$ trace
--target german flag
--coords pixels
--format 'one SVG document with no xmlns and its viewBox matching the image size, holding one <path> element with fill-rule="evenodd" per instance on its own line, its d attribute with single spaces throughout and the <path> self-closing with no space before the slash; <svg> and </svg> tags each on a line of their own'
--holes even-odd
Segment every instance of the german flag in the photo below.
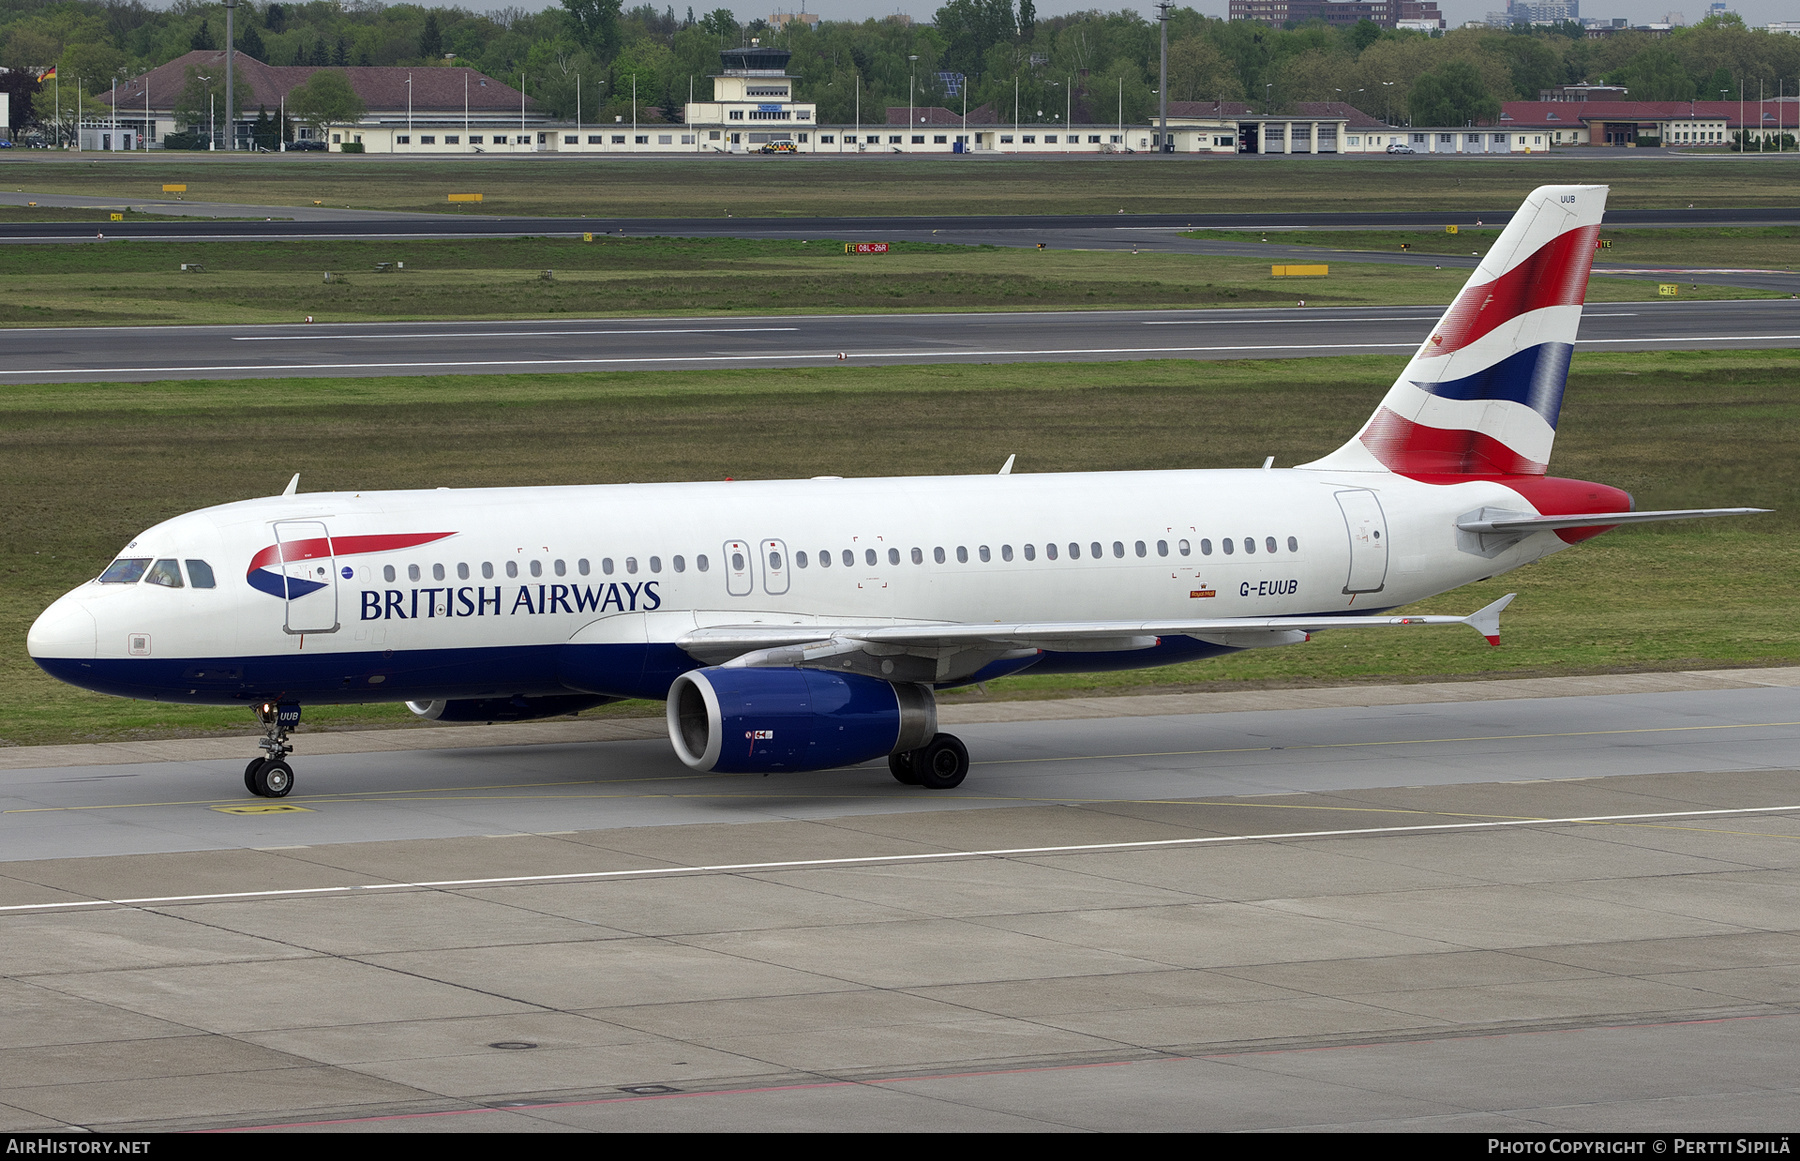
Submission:
<svg viewBox="0 0 1800 1161">
<path fill-rule="evenodd" d="M 58 72 L 54 66 L 39 76 L 38 80 L 40 84 L 55 81 Z"/>
</svg>

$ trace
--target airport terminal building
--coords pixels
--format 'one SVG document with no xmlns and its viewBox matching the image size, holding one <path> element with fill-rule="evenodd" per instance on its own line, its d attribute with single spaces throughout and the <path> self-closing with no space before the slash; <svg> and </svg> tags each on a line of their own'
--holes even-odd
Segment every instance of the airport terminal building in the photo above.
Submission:
<svg viewBox="0 0 1800 1161">
<path fill-rule="evenodd" d="M 990 106 L 959 110 L 924 105 L 867 110 L 867 120 L 821 125 L 816 104 L 798 99 L 798 79 L 787 74 L 788 50 L 754 46 L 724 50 L 709 100 L 688 102 L 681 122 L 617 117 L 599 124 L 553 119 L 522 90 L 468 68 L 341 68 L 366 110 L 351 123 L 295 127 L 294 143 L 302 148 L 389 154 L 525 153 L 738 154 L 770 150 L 846 154 L 1042 154 L 1170 152 L 1187 155 L 1332 155 L 1382 153 L 1402 146 L 1416 154 L 1523 154 L 1564 146 L 1724 145 L 1742 130 L 1753 140 L 1800 131 L 1800 103 L 1794 98 L 1756 102 L 1636 102 L 1603 100 L 1508 102 L 1494 124 L 1454 126 L 1392 126 L 1343 102 L 1300 102 L 1284 113 L 1259 112 L 1242 102 L 1170 102 L 1166 140 L 1161 124 L 1024 122 Z M 224 69 L 223 51 L 192 52 L 100 95 L 101 104 L 117 101 L 115 111 L 80 127 L 80 148 L 94 150 L 160 148 L 170 133 L 211 134 L 214 148 L 253 148 L 254 109 L 278 118 L 290 94 L 322 69 L 308 66 L 269 66 L 237 52 L 240 115 L 193 121 L 192 110 L 177 112 L 192 76 L 215 76 Z"/>
</svg>

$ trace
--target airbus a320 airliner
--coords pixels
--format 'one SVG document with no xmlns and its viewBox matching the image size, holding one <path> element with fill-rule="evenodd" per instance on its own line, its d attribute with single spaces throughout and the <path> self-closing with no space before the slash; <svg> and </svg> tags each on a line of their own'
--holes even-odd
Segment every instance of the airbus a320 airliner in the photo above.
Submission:
<svg viewBox="0 0 1800 1161">
<path fill-rule="evenodd" d="M 1760 508 L 1638 512 L 1620 489 L 1546 475 L 1607 187 L 1551 185 L 1532 192 L 1361 431 L 1327 457 L 1290 469 L 1041 474 L 296 494 L 226 504 L 175 517 L 143 532 L 95 578 L 53 603 L 30 629 L 28 652 L 52 676 L 92 690 L 135 698 L 254 707 L 266 733 L 244 779 L 252 793 L 280 798 L 293 787 L 290 736 L 304 706 L 402 700 L 419 716 L 444 721 L 520 720 L 560 715 L 623 698 L 663 699 L 675 755 L 697 771 L 811 771 L 883 759 L 900 782 L 936 789 L 958 786 L 970 765 L 964 745 L 936 728 L 934 691 L 1010 674 L 1146 667 L 1301 641 L 1330 629 L 1468 624 L 1497 644 L 1503 599 L 1466 617 L 1392 615 L 1393 608 L 1525 565 L 1622 523 L 1759 512 Z"/>
</svg>

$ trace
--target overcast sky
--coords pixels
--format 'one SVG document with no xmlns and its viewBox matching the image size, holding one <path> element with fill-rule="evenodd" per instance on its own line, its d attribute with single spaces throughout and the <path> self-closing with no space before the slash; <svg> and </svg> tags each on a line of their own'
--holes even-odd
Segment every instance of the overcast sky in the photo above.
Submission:
<svg viewBox="0 0 1800 1161">
<path fill-rule="evenodd" d="M 1582 0 L 1581 11 L 1585 18 L 1626 18 L 1634 24 L 1663 20 L 1671 12 L 1683 13 L 1690 24 L 1705 16 L 1710 0 Z M 815 0 L 799 9 L 833 20 L 858 20 L 903 12 L 926 22 L 943 0 Z M 1734 0 L 1731 7 L 1754 27 L 1772 22 L 1800 19 L 1793 0 Z M 1505 8 L 1505 0 L 1439 0 L 1440 7 L 1451 27 Z M 1094 3 L 1077 0 L 1037 0 L 1039 16 L 1093 9 L 1133 8 L 1146 15 L 1154 11 L 1147 0 L 1135 5 L 1129 2 Z M 716 0 L 703 0 L 692 5 L 697 13 L 723 6 L 731 7 L 741 21 L 793 9 L 791 5 L 753 5 L 740 0 L 725 5 Z M 512 5 L 495 0 L 461 0 L 461 5 L 480 12 L 511 6 L 533 10 L 556 6 L 561 0 L 524 0 Z M 1228 0 L 1186 0 L 1186 4 L 1205 14 L 1224 18 Z M 623 0 L 626 8 L 643 1 L 667 6 L 671 0 Z M 684 15 L 687 3 L 675 4 L 677 12 Z"/>
</svg>

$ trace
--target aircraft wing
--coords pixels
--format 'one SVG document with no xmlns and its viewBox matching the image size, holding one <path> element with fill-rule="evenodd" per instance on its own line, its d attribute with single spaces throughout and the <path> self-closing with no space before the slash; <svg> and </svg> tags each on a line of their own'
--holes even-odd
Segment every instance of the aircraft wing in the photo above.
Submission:
<svg viewBox="0 0 1800 1161">
<path fill-rule="evenodd" d="M 1121 651 L 1152 648 L 1164 636 L 1189 636 L 1243 648 L 1294 643 L 1314 632 L 1344 628 L 1469 625 L 1497 646 L 1499 639 L 1499 615 L 1516 594 L 1510 594 L 1467 616 L 1433 615 L 1383 616 L 1332 615 L 1285 617 L 999 623 L 942 623 L 866 625 L 747 625 L 701 628 L 682 635 L 674 643 L 698 660 L 735 667 L 790 666 L 868 669 L 895 680 L 954 680 L 994 660 L 1045 650 L 1063 652 Z M 880 666 L 903 658 L 934 662 L 929 676 L 898 676 L 895 665 Z M 907 672 L 919 671 L 920 665 L 905 665 Z"/>
</svg>

